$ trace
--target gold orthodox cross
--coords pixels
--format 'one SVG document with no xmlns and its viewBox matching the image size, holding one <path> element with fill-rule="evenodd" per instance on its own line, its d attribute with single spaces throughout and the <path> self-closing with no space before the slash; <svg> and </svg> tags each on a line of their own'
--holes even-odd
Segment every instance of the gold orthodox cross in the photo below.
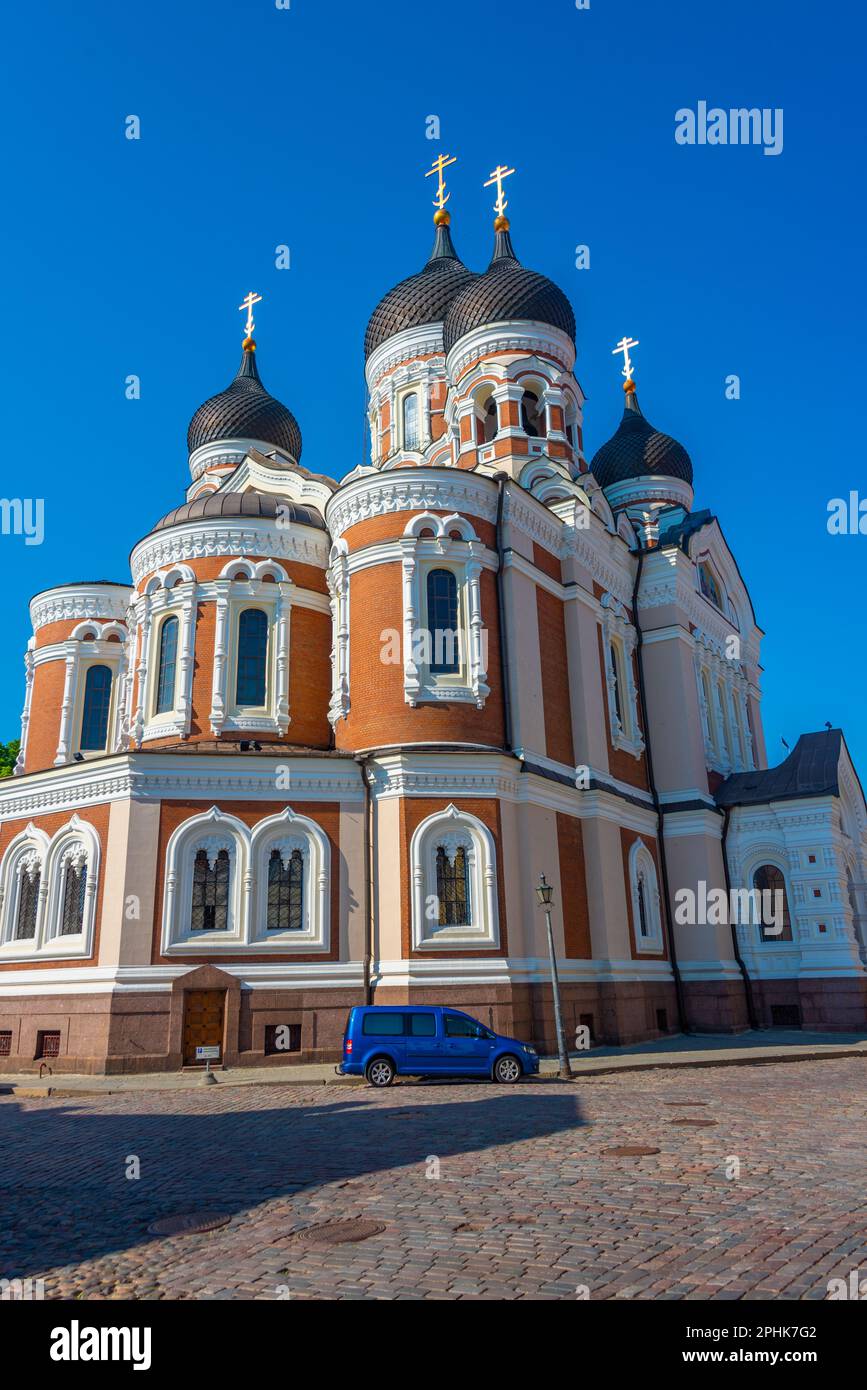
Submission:
<svg viewBox="0 0 867 1390">
<path fill-rule="evenodd" d="M 639 345 L 638 341 L 624 336 L 612 351 L 612 356 L 622 352 L 624 359 L 624 366 L 622 369 L 622 375 L 629 381 L 632 375 L 632 363 L 629 354 L 629 349 Z"/>
<path fill-rule="evenodd" d="M 488 187 L 496 183 L 498 196 L 494 206 L 495 210 L 499 216 L 503 216 L 508 203 L 504 196 L 503 189 L 503 180 L 514 174 L 516 170 L 503 165 L 498 165 L 491 175 L 489 179 L 483 186 Z"/>
<path fill-rule="evenodd" d="M 254 330 L 253 306 L 262 300 L 262 296 L 251 291 L 238 307 L 241 312 L 246 309 L 247 315 L 245 330 L 245 338 L 251 338 Z"/>
<path fill-rule="evenodd" d="M 440 154 L 433 162 L 431 169 L 424 174 L 426 178 L 438 174 L 438 192 L 433 204 L 441 211 L 445 208 L 445 204 L 449 199 L 451 195 L 445 192 L 445 184 L 443 176 L 444 170 L 457 161 L 457 157 Z"/>
</svg>

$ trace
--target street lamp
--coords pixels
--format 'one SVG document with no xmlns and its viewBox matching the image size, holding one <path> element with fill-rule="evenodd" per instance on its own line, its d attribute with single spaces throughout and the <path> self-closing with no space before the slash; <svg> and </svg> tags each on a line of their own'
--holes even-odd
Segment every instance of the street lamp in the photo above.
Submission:
<svg viewBox="0 0 867 1390">
<path fill-rule="evenodd" d="M 566 1047 L 562 1018 L 559 981 L 555 953 L 551 916 L 551 905 L 553 894 L 553 887 L 547 883 L 546 876 L 542 874 L 536 890 L 540 905 L 545 911 L 553 997 L 555 1022 L 557 1037 L 559 1060 L 559 1077 L 564 1080 L 569 1080 L 573 1077 Z"/>
</svg>

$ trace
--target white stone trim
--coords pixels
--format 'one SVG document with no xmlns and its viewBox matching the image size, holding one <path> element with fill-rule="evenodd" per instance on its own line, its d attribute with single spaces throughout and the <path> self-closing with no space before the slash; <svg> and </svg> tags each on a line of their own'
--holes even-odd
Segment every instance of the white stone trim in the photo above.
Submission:
<svg viewBox="0 0 867 1390">
<path fill-rule="evenodd" d="M 630 621 L 626 608 L 609 591 L 600 600 L 605 680 L 611 741 L 614 748 L 625 750 L 638 760 L 644 751 L 645 743 L 638 720 L 638 693 L 635 682 L 633 658 L 637 642 L 637 631 Z M 620 698 L 622 721 L 617 712 L 617 694 Z"/>
<path fill-rule="evenodd" d="M 0 960 L 86 958 L 92 955 L 100 861 L 100 843 L 98 834 L 91 824 L 74 816 L 51 837 L 31 823 L 10 842 L 0 867 L 0 883 L 2 918 Z M 20 941 L 14 939 L 20 884 L 13 880 L 24 856 L 35 855 L 41 864 L 41 873 L 35 937 Z M 66 873 L 70 863 L 84 863 L 87 869 L 82 931 L 62 937 L 59 933 Z"/>
<path fill-rule="evenodd" d="M 331 656 L 332 686 L 328 712 L 329 722 L 334 726 L 343 718 L 347 717 L 350 709 L 350 589 L 347 542 L 341 538 L 332 548 L 327 576 L 332 622 L 332 645 Z"/>
<path fill-rule="evenodd" d="M 639 836 L 632 844 L 628 857 L 629 879 L 633 924 L 633 938 L 638 953 L 658 953 L 664 950 L 659 886 L 654 858 L 644 841 Z M 639 897 L 639 883 L 644 887 L 645 915 L 649 930 L 647 936 L 641 935 Z"/>
<path fill-rule="evenodd" d="M 36 595 L 30 602 L 30 616 L 34 633 L 47 624 L 78 619 L 96 621 L 108 619 L 124 621 L 131 595 L 132 585 L 110 584 L 85 584 L 72 586 L 59 586 Z"/>
<path fill-rule="evenodd" d="M 416 827 L 410 843 L 409 869 L 412 887 L 412 939 L 414 949 L 442 951 L 463 947 L 496 949 L 499 944 L 499 929 L 497 893 L 496 848 L 492 834 L 482 821 L 451 803 L 445 809 L 429 816 Z M 436 917 L 429 919 L 428 908 L 437 902 L 436 849 L 441 843 L 454 852 L 459 845 L 465 849 L 469 885 L 470 925 L 440 927 Z"/>
<path fill-rule="evenodd" d="M 191 522 L 185 522 L 151 534 L 136 545 L 131 556 L 132 575 L 137 585 L 149 575 L 165 566 L 210 557 L 266 556 L 315 565 L 323 569 L 327 566 L 329 543 L 325 532 L 300 523 L 280 525 L 276 519 L 203 517 Z"/>
</svg>

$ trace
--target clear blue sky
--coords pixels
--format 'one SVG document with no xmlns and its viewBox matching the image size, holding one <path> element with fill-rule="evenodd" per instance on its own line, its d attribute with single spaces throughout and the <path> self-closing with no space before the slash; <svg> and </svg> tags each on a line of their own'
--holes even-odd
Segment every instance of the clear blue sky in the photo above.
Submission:
<svg viewBox="0 0 867 1390">
<path fill-rule="evenodd" d="M 444 0 L 410 7 L 405 0 L 293 0 L 287 12 L 267 0 L 151 0 L 145 5 L 46 2 L 6 10 L 3 104 L 6 208 L 0 227 L 7 327 L 3 339 L 7 496 L 45 497 L 46 539 L 40 547 L 2 536 L 6 644 L 0 677 L 0 739 L 18 736 L 29 596 L 56 582 L 103 577 L 127 581 L 130 546 L 182 498 L 188 479 L 184 433 L 194 408 L 232 379 L 240 352 L 240 299 L 251 286 L 266 296 L 256 317 L 260 367 L 266 386 L 290 405 L 303 427 L 305 465 L 337 477 L 362 459 L 364 395 L 362 340 L 367 317 L 383 291 L 425 261 L 431 240 L 432 184 L 421 173 L 441 149 L 461 158 L 451 172 L 453 234 L 463 259 L 482 269 L 491 250 L 491 196 L 481 183 L 500 159 L 518 167 L 509 189 L 514 242 L 523 262 L 556 278 L 575 303 L 588 452 L 613 432 L 623 403 L 612 345 L 625 331 L 642 340 L 635 356 L 641 403 L 651 422 L 685 442 L 696 466 L 696 505 L 717 511 L 765 630 L 765 724 L 771 762 L 802 731 L 840 723 L 866 776 L 864 579 L 867 537 L 827 535 L 827 500 L 867 486 L 863 439 L 864 11 L 841 0 L 735 0 L 708 7 L 691 0 L 593 0 L 587 12 L 567 0 Z M 675 110 L 698 104 L 784 108 L 784 151 L 777 158 L 748 147 L 681 147 L 674 142 Z M 274 268 L 274 247 L 291 246 L 292 270 Z M 141 400 L 123 398 L 127 374 L 141 376 Z M 591 247 L 590 271 L 574 268 L 576 243 Z M 441 143 L 424 138 L 428 114 L 442 120 Z M 741 400 L 725 400 L 727 374 L 741 377 Z M 141 141 L 124 138 L 127 115 L 141 117 Z"/>
</svg>

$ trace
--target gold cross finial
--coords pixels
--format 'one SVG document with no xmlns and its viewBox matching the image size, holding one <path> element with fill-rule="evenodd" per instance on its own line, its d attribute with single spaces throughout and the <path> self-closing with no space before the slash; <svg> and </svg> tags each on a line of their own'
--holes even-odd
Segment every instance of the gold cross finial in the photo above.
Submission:
<svg viewBox="0 0 867 1390">
<path fill-rule="evenodd" d="M 629 353 L 629 349 L 639 345 L 638 341 L 624 336 L 612 351 L 612 356 L 622 352 L 624 359 L 624 365 L 621 370 L 623 375 L 627 382 L 631 381 L 632 375 L 632 363 Z"/>
<path fill-rule="evenodd" d="M 438 174 L 438 193 L 433 201 L 439 212 L 443 211 L 451 195 L 445 192 L 445 185 L 443 174 L 445 169 L 457 162 L 457 157 L 440 154 L 433 162 L 431 169 L 425 173 L 425 178 Z"/>
<path fill-rule="evenodd" d="M 245 329 L 245 339 L 251 339 L 254 329 L 253 306 L 262 300 L 262 296 L 250 291 L 238 307 L 240 311 L 246 310 L 247 314 Z"/>
<path fill-rule="evenodd" d="M 504 216 L 508 201 L 504 196 L 503 189 L 503 180 L 516 172 L 515 168 L 509 168 L 504 165 L 498 165 L 483 186 L 487 187 L 497 184 L 497 199 L 494 206 L 495 210 L 500 217 Z"/>
</svg>

